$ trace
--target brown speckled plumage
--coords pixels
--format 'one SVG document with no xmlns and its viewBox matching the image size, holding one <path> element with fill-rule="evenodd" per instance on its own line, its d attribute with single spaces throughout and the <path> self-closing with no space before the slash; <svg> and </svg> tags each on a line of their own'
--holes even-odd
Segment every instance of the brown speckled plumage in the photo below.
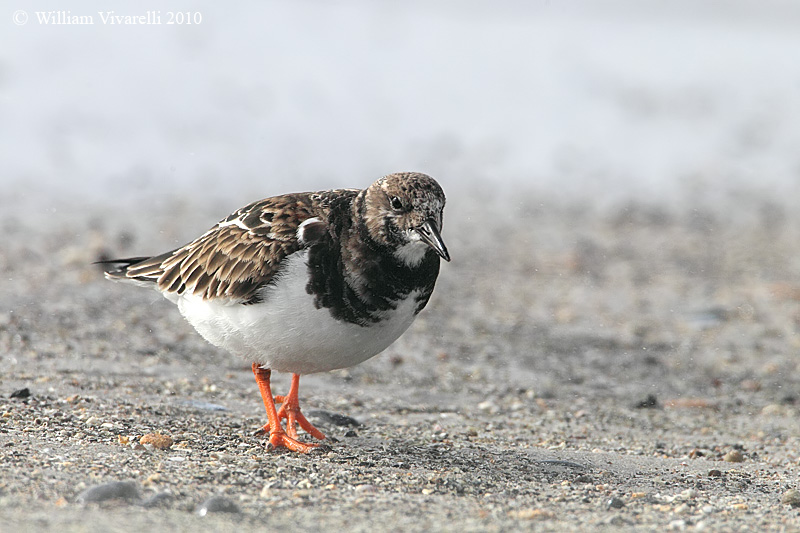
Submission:
<svg viewBox="0 0 800 533">
<path fill-rule="evenodd" d="M 200 237 L 178 249 L 131 265 L 121 272 L 127 278 L 142 281 L 155 281 L 162 292 L 182 294 L 185 290 L 207 299 L 224 297 L 240 301 L 251 301 L 260 287 L 271 280 L 279 268 L 282 260 L 308 243 L 301 243 L 296 236 L 301 223 L 312 217 L 326 218 L 329 195 L 354 195 L 357 190 L 334 190 L 317 193 L 289 194 L 265 199 L 243 207 L 224 219 Z"/>
</svg>

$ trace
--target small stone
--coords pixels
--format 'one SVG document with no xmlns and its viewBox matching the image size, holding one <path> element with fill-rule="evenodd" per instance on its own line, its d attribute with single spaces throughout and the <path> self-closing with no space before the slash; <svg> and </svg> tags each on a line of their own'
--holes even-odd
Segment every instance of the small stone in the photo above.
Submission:
<svg viewBox="0 0 800 533">
<path fill-rule="evenodd" d="M 718 469 L 712 469 L 708 472 L 708 476 L 711 477 L 721 477 L 723 472 Z"/>
<path fill-rule="evenodd" d="M 9 397 L 13 399 L 22 399 L 29 398 L 31 395 L 30 389 L 26 387 L 26 388 L 19 389 L 12 392 Z"/>
<path fill-rule="evenodd" d="M 146 508 L 159 508 L 168 507 L 171 503 L 173 499 L 172 493 L 168 491 L 164 491 L 155 494 L 143 501 L 140 505 Z"/>
<path fill-rule="evenodd" d="M 477 408 L 482 411 L 493 413 L 497 412 L 497 406 L 491 401 L 488 400 L 478 403 Z"/>
<path fill-rule="evenodd" d="M 742 453 L 738 450 L 732 450 L 723 456 L 723 461 L 727 462 L 738 463 L 744 462 L 745 459 Z"/>
<path fill-rule="evenodd" d="M 781 499 L 781 503 L 790 505 L 793 507 L 800 507 L 800 491 L 796 489 L 788 489 L 783 495 Z"/>
<path fill-rule="evenodd" d="M 592 483 L 593 481 L 592 477 L 589 475 L 584 474 L 575 478 L 574 481 L 576 483 Z"/>
<path fill-rule="evenodd" d="M 196 513 L 200 516 L 205 516 L 209 513 L 239 513 L 241 512 L 238 506 L 230 499 L 224 496 L 213 496 L 204 502 L 197 508 Z"/>
<path fill-rule="evenodd" d="M 81 504 L 102 502 L 110 500 L 119 500 L 128 501 L 137 500 L 139 497 L 138 485 L 133 481 L 116 481 L 90 487 L 82 492 L 76 499 L 76 502 Z"/>
<path fill-rule="evenodd" d="M 609 509 L 620 509 L 624 507 L 625 505 L 624 501 L 619 498 L 613 497 L 607 501 L 606 506 Z"/>
<path fill-rule="evenodd" d="M 659 403 L 656 396 L 652 394 L 648 394 L 646 398 L 636 403 L 633 407 L 640 409 L 650 409 L 659 407 Z"/>
<path fill-rule="evenodd" d="M 313 410 L 306 413 L 309 417 L 314 417 L 330 424 L 342 427 L 359 427 L 363 425 L 360 422 L 354 418 L 348 416 L 321 410 Z"/>
<path fill-rule="evenodd" d="M 144 446 L 149 445 L 156 449 L 167 449 L 172 446 L 174 441 L 170 436 L 157 433 L 148 433 L 140 438 L 139 443 Z"/>
<path fill-rule="evenodd" d="M 143 482 L 143 486 L 148 487 L 152 486 L 152 485 L 161 481 L 162 477 L 160 473 L 155 473 L 148 476 L 148 478 Z"/>
<path fill-rule="evenodd" d="M 682 520 L 674 520 L 670 522 L 668 526 L 668 530 L 673 531 L 684 531 L 687 527 L 687 521 L 680 519 Z"/>
<path fill-rule="evenodd" d="M 513 518 L 528 520 L 545 520 L 552 519 L 556 516 L 554 512 L 542 509 L 522 509 L 520 510 L 512 511 L 508 514 Z"/>
</svg>

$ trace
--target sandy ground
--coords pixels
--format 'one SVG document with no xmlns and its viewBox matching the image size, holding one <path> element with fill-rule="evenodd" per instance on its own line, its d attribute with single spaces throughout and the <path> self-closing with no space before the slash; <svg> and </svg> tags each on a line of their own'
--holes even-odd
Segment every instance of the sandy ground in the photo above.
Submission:
<svg viewBox="0 0 800 533">
<path fill-rule="evenodd" d="M 486 190 L 450 199 L 444 234 L 454 260 L 443 268 L 432 302 L 407 334 L 380 356 L 352 369 L 302 378 L 301 401 L 313 422 L 332 438 L 330 450 L 305 456 L 267 450 L 253 431 L 266 420 L 249 366 L 209 346 L 185 323 L 175 308 L 154 292 L 107 282 L 90 262 L 104 254 L 135 255 L 160 252 L 191 238 L 239 205 L 216 206 L 158 202 L 140 213 L 95 205 L 32 216 L 6 202 L 1 220 L 0 281 L 0 522 L 7 531 L 251 530 L 292 526 L 300 530 L 406 531 L 623 530 L 800 531 L 800 425 L 800 217 L 796 210 L 747 192 L 723 194 L 712 203 L 699 194 L 674 207 L 635 203 L 596 205 L 523 195 L 493 203 L 499 216 L 487 218 L 476 203 Z M 168 434 L 175 443 L 165 451 L 137 445 L 142 434 Z M 277 392 L 288 387 L 287 375 L 275 377 Z M 86 489 L 120 481 L 98 493 Z"/>
</svg>

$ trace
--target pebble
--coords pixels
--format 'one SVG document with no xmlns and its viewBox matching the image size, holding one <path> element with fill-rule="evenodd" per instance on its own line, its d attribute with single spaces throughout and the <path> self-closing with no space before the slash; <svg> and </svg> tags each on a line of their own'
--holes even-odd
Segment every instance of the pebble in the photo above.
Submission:
<svg viewBox="0 0 800 533">
<path fill-rule="evenodd" d="M 722 472 L 720 470 L 716 469 L 712 469 L 708 472 L 708 476 L 711 477 L 720 477 L 722 476 Z"/>
<path fill-rule="evenodd" d="M 682 520 L 674 520 L 670 522 L 668 526 L 668 530 L 673 531 L 684 531 L 687 527 L 687 521 L 680 519 Z"/>
<path fill-rule="evenodd" d="M 554 512 L 542 509 L 523 509 L 515 511 L 510 511 L 509 515 L 513 518 L 528 520 L 545 520 L 552 519 L 556 516 Z"/>
<path fill-rule="evenodd" d="M 172 502 L 173 498 L 172 492 L 165 491 L 154 494 L 140 503 L 141 507 L 148 508 L 167 507 Z"/>
<path fill-rule="evenodd" d="M 82 492 L 76 499 L 76 502 L 81 504 L 102 502 L 110 500 L 116 500 L 131 501 L 139 499 L 139 494 L 138 485 L 133 481 L 116 481 L 90 487 Z"/>
<path fill-rule="evenodd" d="M 793 507 L 800 507 L 800 490 L 794 489 L 788 489 L 783 495 L 781 499 L 781 503 L 790 505 Z"/>
<path fill-rule="evenodd" d="M 212 496 L 204 502 L 197 508 L 196 513 L 200 516 L 205 516 L 209 513 L 241 513 L 239 507 L 230 499 L 224 496 Z"/>
<path fill-rule="evenodd" d="M 162 479 L 162 477 L 160 473 L 153 473 L 155 474 L 152 474 L 143 482 L 143 486 L 147 487 L 151 486 L 156 483 L 160 482 Z"/>
<path fill-rule="evenodd" d="M 723 461 L 727 462 L 738 463 L 744 462 L 745 459 L 742 453 L 738 450 L 732 450 L 723 456 Z"/>
<path fill-rule="evenodd" d="M 22 399 L 29 398 L 31 395 L 30 389 L 26 387 L 12 392 L 9 397 L 15 399 Z"/>
<path fill-rule="evenodd" d="M 641 409 L 651 409 L 660 407 L 657 397 L 653 394 L 649 394 L 646 398 L 634 404 L 634 408 Z"/>
<path fill-rule="evenodd" d="M 348 416 L 321 410 L 313 410 L 306 413 L 310 416 L 315 417 L 327 423 L 342 427 L 359 427 L 363 425 L 360 422 L 354 418 Z"/>
<path fill-rule="evenodd" d="M 141 437 L 139 443 L 144 446 L 152 446 L 152 448 L 159 449 L 161 450 L 170 448 L 174 442 L 170 436 L 157 433 L 148 433 Z"/>
<path fill-rule="evenodd" d="M 478 403 L 477 407 L 479 410 L 493 414 L 497 413 L 499 410 L 498 406 L 492 401 L 487 400 L 482 402 Z"/>
<path fill-rule="evenodd" d="M 612 497 L 607 501 L 606 506 L 609 509 L 619 509 L 624 507 L 625 505 L 624 501 L 618 498 L 614 497 Z"/>
</svg>

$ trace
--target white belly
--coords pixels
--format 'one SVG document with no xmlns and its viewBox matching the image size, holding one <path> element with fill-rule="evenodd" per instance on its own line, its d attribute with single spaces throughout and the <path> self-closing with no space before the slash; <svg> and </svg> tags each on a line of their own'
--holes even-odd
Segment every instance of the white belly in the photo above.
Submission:
<svg viewBox="0 0 800 533">
<path fill-rule="evenodd" d="M 262 302 L 249 305 L 204 300 L 193 295 L 181 295 L 175 300 L 182 314 L 207 341 L 251 362 L 257 362 L 276 371 L 306 374 L 353 366 L 381 352 L 399 337 L 414 322 L 417 293 L 412 293 L 380 322 L 365 327 L 335 320 L 326 308 L 316 309 L 312 296 L 305 291 L 308 278 L 305 252 L 299 252 L 290 256 L 277 284 L 269 288 Z"/>
</svg>

